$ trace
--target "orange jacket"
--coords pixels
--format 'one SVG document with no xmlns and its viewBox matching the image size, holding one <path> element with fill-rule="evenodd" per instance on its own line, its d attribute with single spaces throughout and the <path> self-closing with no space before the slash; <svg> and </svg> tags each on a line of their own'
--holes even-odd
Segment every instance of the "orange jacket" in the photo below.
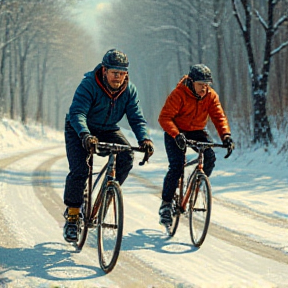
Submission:
<svg viewBox="0 0 288 288">
<path fill-rule="evenodd" d="M 188 76 L 186 74 L 179 82 L 176 87 L 167 98 L 165 103 L 160 113 L 158 121 L 163 129 L 165 131 L 174 138 L 182 131 L 186 131 L 203 130 L 207 124 L 209 116 L 210 117 L 217 130 L 219 135 L 222 140 L 225 135 L 230 135 L 231 133 L 227 117 L 225 115 L 217 94 L 212 88 L 208 86 L 208 90 L 206 95 L 200 99 L 197 98 L 187 86 L 183 83 Z"/>
</svg>

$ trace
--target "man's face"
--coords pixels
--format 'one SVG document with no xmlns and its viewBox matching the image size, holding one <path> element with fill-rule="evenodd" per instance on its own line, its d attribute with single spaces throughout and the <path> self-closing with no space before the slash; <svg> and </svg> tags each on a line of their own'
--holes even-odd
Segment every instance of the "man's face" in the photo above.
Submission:
<svg viewBox="0 0 288 288">
<path fill-rule="evenodd" d="M 107 78 L 108 84 L 114 89 L 118 89 L 123 83 L 128 72 L 120 70 L 113 69 L 109 69 L 103 68 L 105 69 L 104 72 Z"/>
<path fill-rule="evenodd" d="M 205 96 L 207 92 L 207 88 L 209 85 L 209 83 L 207 83 L 199 81 L 195 81 L 194 83 L 194 87 L 196 92 L 199 96 L 203 97 Z"/>
</svg>

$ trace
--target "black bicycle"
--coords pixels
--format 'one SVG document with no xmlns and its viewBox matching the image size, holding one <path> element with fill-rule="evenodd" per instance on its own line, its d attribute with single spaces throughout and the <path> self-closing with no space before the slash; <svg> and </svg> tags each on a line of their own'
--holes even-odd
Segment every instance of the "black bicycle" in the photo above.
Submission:
<svg viewBox="0 0 288 288">
<path fill-rule="evenodd" d="M 87 182 L 87 187 L 84 193 L 84 201 L 81 210 L 83 216 L 80 218 L 79 233 L 79 240 L 75 243 L 76 249 L 80 252 L 87 238 L 89 228 L 96 228 L 98 235 L 97 239 L 99 263 L 103 271 L 107 273 L 113 269 L 116 264 L 120 252 L 123 230 L 123 217 L 124 213 L 122 191 L 120 185 L 115 179 L 116 171 L 116 158 L 118 153 L 129 150 L 141 152 L 145 153 L 143 159 L 138 165 L 143 165 L 149 160 L 149 151 L 141 149 L 140 147 L 134 147 L 127 145 L 99 142 L 95 146 L 95 153 L 101 155 L 105 154 L 109 156 L 106 163 L 99 172 L 93 173 L 93 153 L 90 153 L 87 158 L 87 163 L 89 167 L 89 174 Z"/>
<path fill-rule="evenodd" d="M 197 247 L 201 246 L 201 245 L 205 239 L 208 229 L 210 221 L 212 201 L 212 194 L 211 185 L 209 179 L 203 171 L 204 155 L 204 151 L 209 148 L 215 147 L 228 148 L 222 144 L 201 142 L 186 139 L 186 146 L 198 152 L 198 157 L 194 159 L 185 162 L 181 176 L 179 180 L 179 184 L 175 192 L 172 202 L 172 225 L 166 227 L 169 236 L 173 236 L 176 232 L 179 222 L 181 213 L 189 213 L 189 226 L 192 243 Z M 186 179 L 184 177 L 184 172 L 187 167 L 196 164 L 196 166 L 191 174 L 190 172 Z M 225 158 L 229 157 L 231 153 L 228 153 Z"/>
</svg>

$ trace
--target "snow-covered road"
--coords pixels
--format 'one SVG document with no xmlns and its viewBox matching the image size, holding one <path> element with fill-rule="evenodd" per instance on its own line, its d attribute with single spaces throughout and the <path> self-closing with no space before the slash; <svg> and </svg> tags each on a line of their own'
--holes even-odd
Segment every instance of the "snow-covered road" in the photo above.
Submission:
<svg viewBox="0 0 288 288">
<path fill-rule="evenodd" d="M 151 131 L 156 150 L 148 165 L 137 166 L 141 156 L 136 154 L 135 165 L 123 187 L 125 216 L 123 241 L 117 266 L 106 276 L 99 267 L 95 232 L 91 231 L 87 241 L 81 253 L 75 253 L 74 248 L 64 241 L 62 235 L 64 205 L 62 199 L 65 178 L 68 170 L 63 141 L 63 134 L 43 127 L 26 127 L 14 121 L 3 120 L 0 125 L 0 288 L 13 288 L 23 287 L 48 288 L 64 287 L 79 288 L 127 288 L 173 288 L 201 287 L 214 288 L 288 288 L 288 229 L 288 205 L 287 196 L 288 184 L 286 154 L 278 155 L 277 150 L 236 150 L 228 160 L 223 159 L 225 151 L 217 151 L 216 168 L 210 178 L 213 192 L 212 216 L 209 232 L 201 249 L 195 249 L 191 243 L 188 226 L 188 219 L 183 216 L 175 236 L 168 239 L 158 222 L 158 212 L 162 182 L 167 168 L 167 163 L 161 131 Z M 127 136 L 134 145 L 135 139 L 131 132 L 127 132 Z"/>
<path fill-rule="evenodd" d="M 166 167 L 165 158 L 155 155 L 155 159 L 143 167 L 138 166 L 136 158 L 133 171 L 123 186 L 125 211 L 124 234 L 120 256 L 115 269 L 106 276 L 100 269 L 97 257 L 96 236 L 95 232 L 89 233 L 89 238 L 81 253 L 75 253 L 73 248 L 62 239 L 63 211 L 62 195 L 65 177 L 68 170 L 64 147 L 39 150 L 26 150 L 16 158 L 12 154 L 0 160 L 1 175 L 0 212 L 0 287 L 151 287 L 228 287 L 288 287 L 287 221 L 284 217 L 276 219 L 274 215 L 253 208 L 249 209 L 244 204 L 246 196 L 234 198 L 223 192 L 223 177 L 227 184 L 226 189 L 234 184 L 224 170 L 218 169 L 211 179 L 214 192 L 212 221 L 208 236 L 200 249 L 195 249 L 191 243 L 188 226 L 188 220 L 183 216 L 174 238 L 167 238 L 158 222 L 158 213 L 162 180 Z M 276 203 L 270 203 L 275 211 Z M 238 171 L 240 179 L 242 174 Z"/>
</svg>

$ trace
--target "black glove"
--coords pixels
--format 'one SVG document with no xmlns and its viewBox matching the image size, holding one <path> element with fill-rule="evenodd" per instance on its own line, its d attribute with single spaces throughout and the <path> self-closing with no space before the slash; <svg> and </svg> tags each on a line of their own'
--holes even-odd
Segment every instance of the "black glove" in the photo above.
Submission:
<svg viewBox="0 0 288 288">
<path fill-rule="evenodd" d="M 98 141 L 97 137 L 90 135 L 92 134 L 86 133 L 81 133 L 80 137 L 82 142 L 82 146 L 86 151 L 90 153 L 94 153 L 95 151 L 95 143 L 96 145 Z"/>
<path fill-rule="evenodd" d="M 153 155 L 154 151 L 154 147 L 153 143 L 150 139 L 147 139 L 143 140 L 140 144 L 140 148 L 146 151 L 147 151 L 149 157 L 151 157 Z"/>
<path fill-rule="evenodd" d="M 227 158 L 232 154 L 232 152 L 235 148 L 235 144 L 232 138 L 230 137 L 232 136 L 226 135 L 223 140 L 223 144 L 227 149 L 227 155 L 224 157 Z"/>
<path fill-rule="evenodd" d="M 175 137 L 175 141 L 177 145 L 180 148 L 178 149 L 185 150 L 186 146 L 186 139 L 184 135 L 184 134 L 181 133 L 179 134 Z"/>
</svg>

